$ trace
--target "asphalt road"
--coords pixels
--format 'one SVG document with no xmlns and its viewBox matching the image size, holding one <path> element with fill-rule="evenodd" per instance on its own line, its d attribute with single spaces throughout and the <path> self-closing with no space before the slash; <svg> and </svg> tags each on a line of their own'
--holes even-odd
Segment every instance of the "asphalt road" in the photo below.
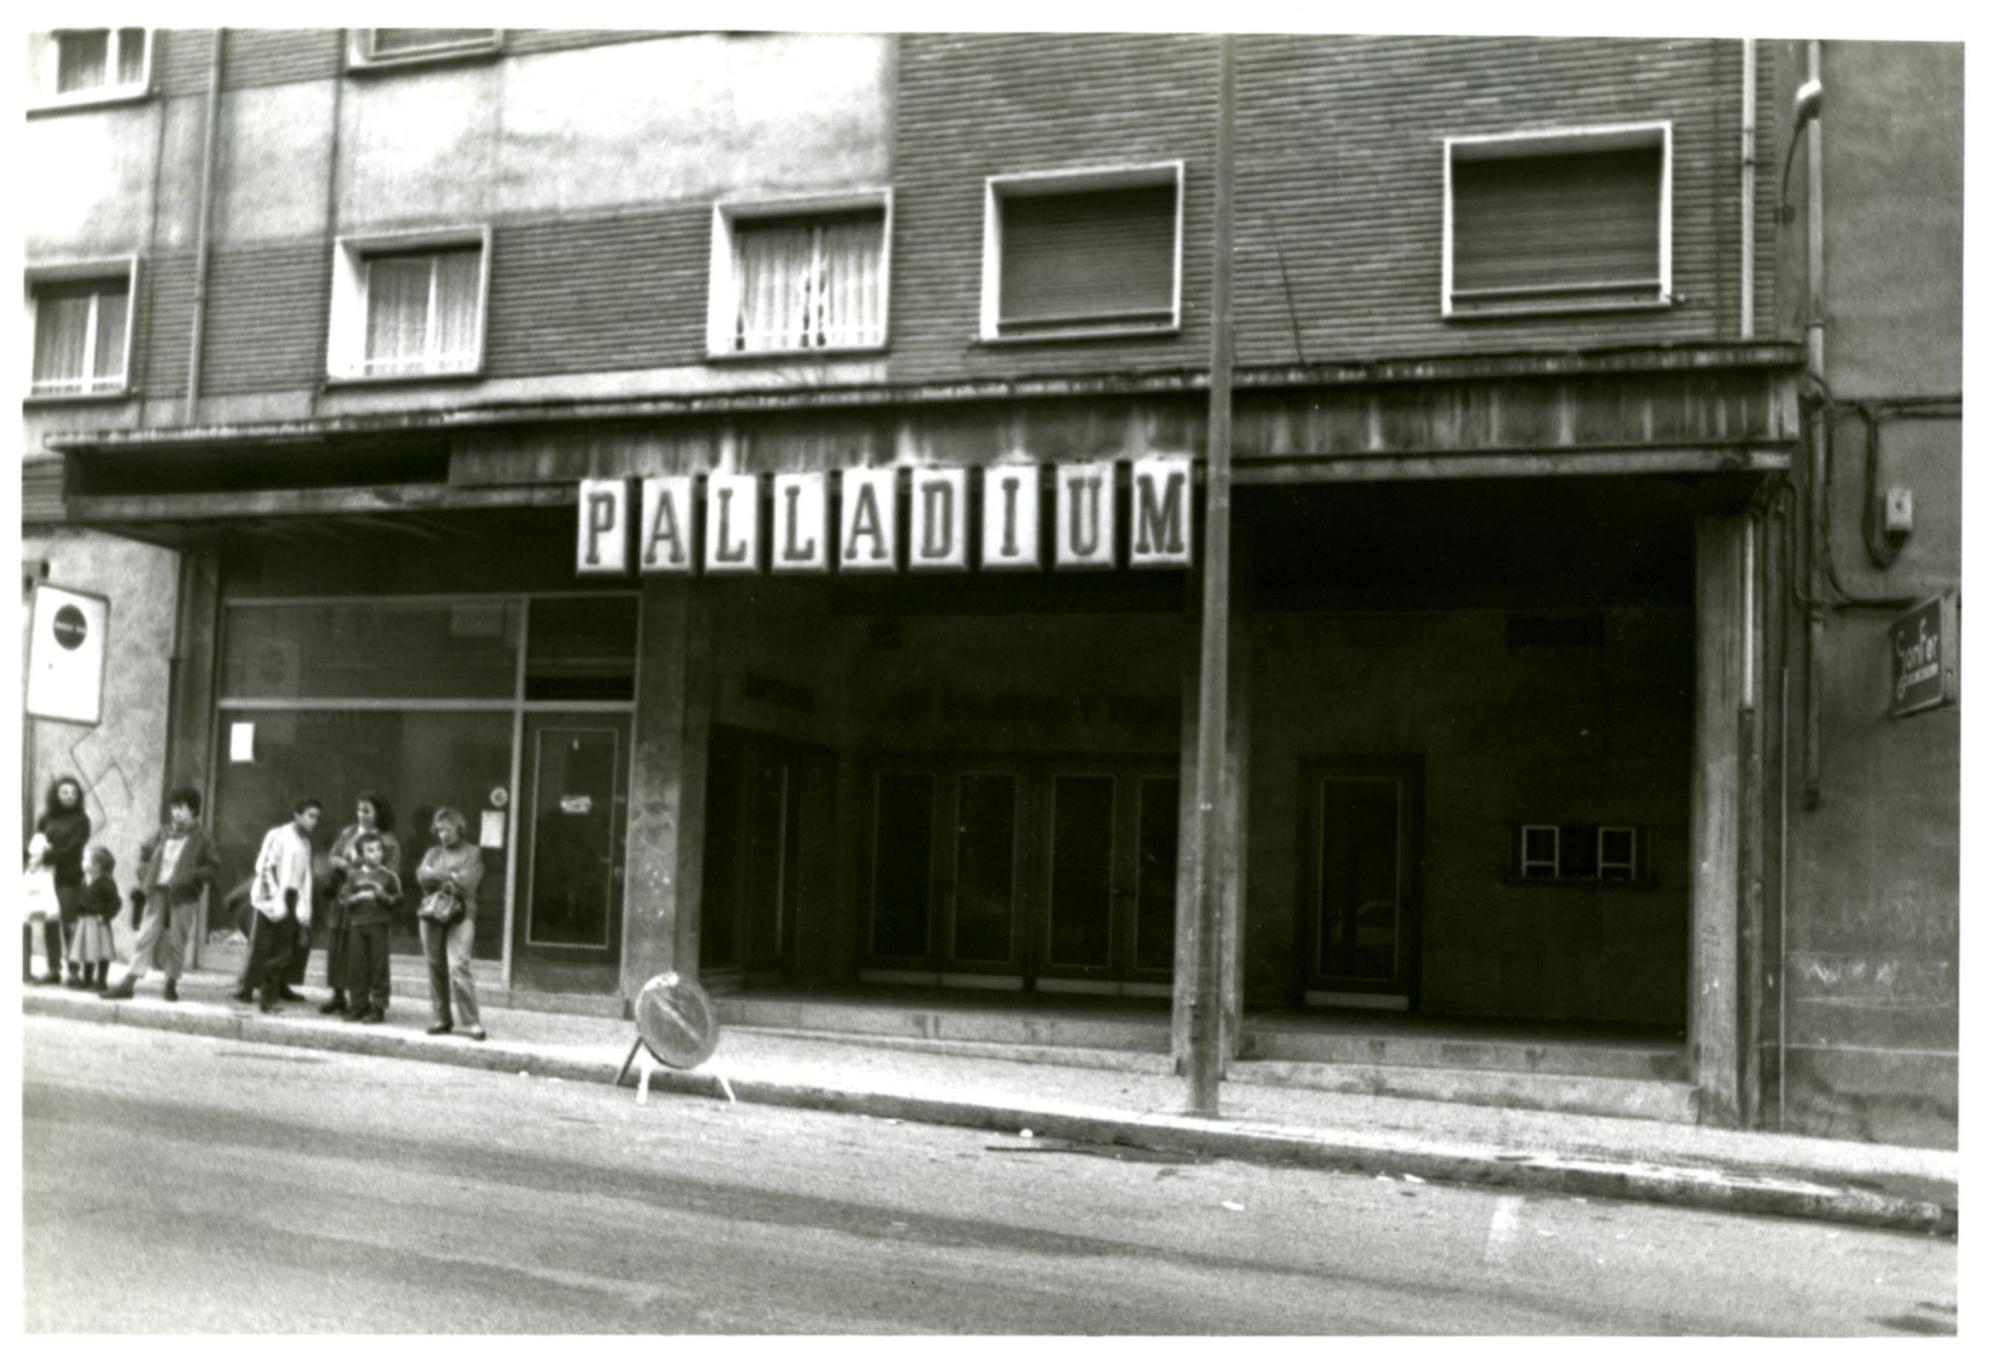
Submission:
<svg viewBox="0 0 2000 1358">
<path fill-rule="evenodd" d="M 642 1108 L 629 1090 L 35 1018 L 23 1020 L 24 1315 L 28 1331 L 168 1332 L 1295 1333 L 1937 1334 L 1956 1330 L 1956 1244 L 1907 1234 L 1164 1156 L 1118 1159 L 957 1129 L 657 1095 Z"/>
</svg>

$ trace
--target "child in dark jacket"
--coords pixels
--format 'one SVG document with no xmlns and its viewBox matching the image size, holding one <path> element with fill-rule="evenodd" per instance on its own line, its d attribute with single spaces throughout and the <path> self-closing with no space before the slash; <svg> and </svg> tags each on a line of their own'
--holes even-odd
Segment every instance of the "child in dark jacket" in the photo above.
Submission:
<svg viewBox="0 0 2000 1358">
<path fill-rule="evenodd" d="M 402 902 L 402 888 L 397 874 L 385 864 L 385 844 L 379 835 L 369 830 L 355 840 L 361 861 L 350 872 L 338 899 L 347 912 L 347 990 L 351 1004 L 342 1017 L 353 1022 L 382 1023 L 390 996 L 389 935 L 393 914 Z"/>
<path fill-rule="evenodd" d="M 70 961 L 76 969 L 76 979 L 70 984 L 101 993 L 107 988 L 109 966 L 114 956 L 112 925 L 122 906 L 115 878 L 115 857 L 108 847 L 100 844 L 90 848 L 87 857 L 88 878 L 76 908 L 75 928 L 70 947 Z"/>
</svg>

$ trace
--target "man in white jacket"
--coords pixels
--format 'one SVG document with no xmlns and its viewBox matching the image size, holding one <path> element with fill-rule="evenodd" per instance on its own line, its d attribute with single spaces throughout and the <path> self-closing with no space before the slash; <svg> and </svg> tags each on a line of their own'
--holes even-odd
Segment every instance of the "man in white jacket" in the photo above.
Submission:
<svg viewBox="0 0 2000 1358">
<path fill-rule="evenodd" d="M 293 804 L 293 819 L 268 831 L 260 849 L 251 888 L 251 905 L 256 912 L 245 984 L 261 988 L 258 997 L 261 1012 L 275 1012 L 299 929 L 310 929 L 312 915 L 313 851 L 311 836 L 321 816 L 322 806 L 316 798 L 303 798 Z"/>
</svg>

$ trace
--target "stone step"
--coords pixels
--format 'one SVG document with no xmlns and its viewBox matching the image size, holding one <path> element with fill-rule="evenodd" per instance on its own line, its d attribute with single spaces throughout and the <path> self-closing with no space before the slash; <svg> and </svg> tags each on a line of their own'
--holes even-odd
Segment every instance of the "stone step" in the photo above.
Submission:
<svg viewBox="0 0 2000 1358">
<path fill-rule="evenodd" d="M 711 999 L 723 1024 L 775 1030 L 791 1030 L 931 1041 L 995 1044 L 1026 1047 L 1073 1047 L 1167 1054 L 1171 1042 L 1165 1020 L 1126 1020 L 1073 1015 L 1047 1016 L 950 1008 L 922 1008 L 758 996 L 722 995 Z"/>
<path fill-rule="evenodd" d="M 1244 1028 L 1244 1059 L 1366 1067 L 1383 1066 L 1481 1070 L 1499 1073 L 1542 1074 L 1648 1081 L 1686 1081 L 1688 1074 L 1685 1050 L 1680 1044 L 1594 1040 L 1562 1041 L 1543 1038 L 1529 1039 L 1448 1035 L 1330 1032 L 1322 1030 L 1272 1028 L 1253 1023 Z"/>
<path fill-rule="evenodd" d="M 1501 1070 L 1377 1064 L 1355 1064 L 1269 1060 L 1238 1060 L 1229 1067 L 1230 1082 L 1323 1090 L 1330 1092 L 1694 1124 L 1696 1117 L 1694 1085 L 1680 1080 L 1630 1079 Z"/>
</svg>

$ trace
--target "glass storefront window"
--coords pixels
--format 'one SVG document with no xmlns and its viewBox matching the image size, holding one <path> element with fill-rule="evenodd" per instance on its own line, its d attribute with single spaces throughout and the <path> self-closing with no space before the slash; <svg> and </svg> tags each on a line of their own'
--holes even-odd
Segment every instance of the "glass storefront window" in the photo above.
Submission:
<svg viewBox="0 0 2000 1358">
<path fill-rule="evenodd" d="M 522 608 L 518 601 L 473 599 L 454 601 L 357 601 L 304 605 L 240 605 L 225 609 L 221 696 L 234 699 L 453 698 L 512 698 L 515 692 Z"/>
<path fill-rule="evenodd" d="M 454 806 L 465 816 L 471 841 L 479 843 L 482 813 L 495 810 L 493 793 L 510 788 L 514 717 L 509 713 L 338 711 L 225 711 L 221 715 L 217 792 L 212 823 L 223 865 L 222 890 L 226 893 L 249 879 L 265 831 L 289 818 L 294 798 L 313 795 L 326 806 L 314 847 L 324 854 L 342 827 L 353 822 L 357 794 L 372 789 L 390 800 L 401 851 L 406 904 L 395 923 L 391 942 L 398 953 L 420 951 L 414 915 L 416 866 L 434 842 L 428 826 L 439 806 Z M 500 958 L 505 927 L 506 855 L 504 847 L 484 849 L 485 876 L 478 894 L 474 954 L 483 960 Z M 229 927 L 228 912 L 211 906 L 210 929 Z M 247 749 L 249 760 L 231 758 Z"/>
<path fill-rule="evenodd" d="M 525 697 L 532 701 L 629 701 L 634 695 L 638 638 L 638 600 L 627 596 L 537 598 L 531 602 L 525 678 Z"/>
</svg>

